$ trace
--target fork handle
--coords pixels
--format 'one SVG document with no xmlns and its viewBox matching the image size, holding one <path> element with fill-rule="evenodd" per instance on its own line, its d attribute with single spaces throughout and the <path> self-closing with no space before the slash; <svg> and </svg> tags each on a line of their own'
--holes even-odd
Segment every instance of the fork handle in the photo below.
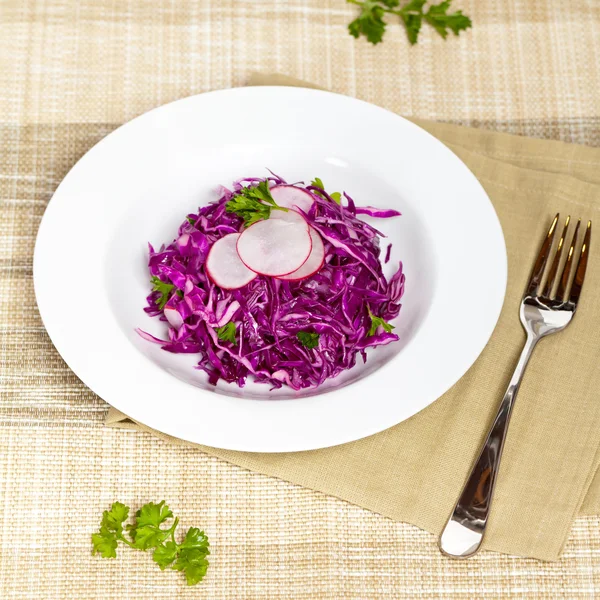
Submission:
<svg viewBox="0 0 600 600">
<path fill-rule="evenodd" d="M 439 539 L 439 545 L 442 553 L 455 558 L 466 558 L 473 555 L 480 547 L 485 531 L 490 511 L 493 492 L 514 402 L 525 370 L 532 352 L 540 337 L 531 334 L 527 339 L 519 360 L 495 418 L 478 457 L 469 475 L 456 505 Z"/>
</svg>

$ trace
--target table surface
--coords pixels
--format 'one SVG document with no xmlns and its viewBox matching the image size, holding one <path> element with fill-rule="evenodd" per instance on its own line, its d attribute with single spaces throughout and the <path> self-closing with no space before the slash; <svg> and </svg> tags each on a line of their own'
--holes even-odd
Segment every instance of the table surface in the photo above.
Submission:
<svg viewBox="0 0 600 600">
<path fill-rule="evenodd" d="M 356 10 L 342 0 L 208 0 L 182 1 L 4 0 L 0 5 L 0 431 L 0 497 L 2 504 L 0 551 L 0 590 L 2 598 L 179 598 L 242 599 L 501 598 L 593 598 L 600 587 L 600 518 L 577 518 L 562 560 L 553 564 L 484 552 L 469 562 L 454 562 L 440 556 L 432 535 L 321 494 L 241 469 L 188 448 L 176 448 L 143 433 L 107 429 L 102 425 L 107 405 L 83 386 L 60 359 L 44 331 L 33 299 L 32 254 L 36 230 L 49 198 L 72 164 L 94 143 L 123 122 L 155 106 L 190 94 L 245 84 L 251 71 L 280 72 L 382 105 L 401 114 L 584 144 L 600 146 L 600 3 L 596 0 L 509 0 L 505 2 L 455 1 L 475 21 L 471 32 L 445 42 L 425 29 L 417 46 L 410 48 L 397 24 L 389 27 L 385 42 L 377 48 L 351 38 L 345 29 Z M 186 525 L 201 525 L 211 537 L 213 552 L 210 574 L 200 586 L 187 589 L 178 573 L 160 571 L 144 554 L 124 550 L 115 562 L 90 557 L 90 536 L 104 510 L 117 498 L 133 507 L 165 498 Z M 57 281 L 57 292 L 73 297 L 67 282 Z"/>
</svg>

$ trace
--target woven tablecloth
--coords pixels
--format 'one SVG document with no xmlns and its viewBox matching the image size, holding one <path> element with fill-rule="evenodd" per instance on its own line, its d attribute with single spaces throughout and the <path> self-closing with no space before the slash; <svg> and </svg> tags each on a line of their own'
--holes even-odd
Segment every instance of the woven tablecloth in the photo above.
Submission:
<svg viewBox="0 0 600 600">
<path fill-rule="evenodd" d="M 385 43 L 375 48 L 349 37 L 345 29 L 355 10 L 341 0 L 118 1 L 4 0 L 0 5 L 0 502 L 0 598 L 192 598 L 223 599 L 522 598 L 592 598 L 600 592 L 600 518 L 578 518 L 562 560 L 552 564 L 484 552 L 469 562 L 453 562 L 439 555 L 434 537 L 414 527 L 389 520 L 336 499 L 240 469 L 189 448 L 175 447 L 141 432 L 106 429 L 102 423 L 107 407 L 70 372 L 50 343 L 37 313 L 32 285 L 32 251 L 38 225 L 50 195 L 75 161 L 98 140 L 133 116 L 171 100 L 194 93 L 244 84 L 252 70 L 277 71 L 382 105 L 401 114 L 600 146 L 600 3 L 596 0 L 508 0 L 504 3 L 456 0 L 456 5 L 473 17 L 474 30 L 445 42 L 424 30 L 418 45 L 411 49 L 397 26 L 389 27 Z M 133 506 L 165 498 L 184 525 L 201 525 L 211 537 L 213 554 L 208 578 L 199 586 L 187 589 L 178 573 L 160 571 L 144 553 L 123 551 L 115 562 L 90 557 L 90 533 L 97 527 L 101 512 L 117 499 Z M 65 281 L 57 281 L 57 293 L 76 294 Z"/>
</svg>

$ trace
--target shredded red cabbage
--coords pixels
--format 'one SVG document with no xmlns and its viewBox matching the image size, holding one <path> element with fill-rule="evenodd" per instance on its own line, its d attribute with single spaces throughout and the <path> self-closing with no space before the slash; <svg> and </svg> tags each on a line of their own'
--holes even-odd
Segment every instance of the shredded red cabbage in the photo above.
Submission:
<svg viewBox="0 0 600 600">
<path fill-rule="evenodd" d="M 384 264 L 386 264 L 389 262 L 391 255 L 392 243 L 388 244 L 384 261 Z"/>
<path fill-rule="evenodd" d="M 163 350 L 175 353 L 196 353 L 200 356 L 197 368 L 207 372 L 210 383 L 215 384 L 221 379 L 243 386 L 250 374 L 254 381 L 268 384 L 275 388 L 287 385 L 296 390 L 319 385 L 355 365 L 358 353 L 366 361 L 365 348 L 396 342 L 398 337 L 386 322 L 399 315 L 405 280 L 400 262 L 398 270 L 388 282 L 383 274 L 380 259 L 380 232 L 358 218 L 357 213 L 386 218 L 399 215 L 398 211 L 356 207 L 351 197 L 344 193 L 346 203 L 338 204 L 321 188 L 294 183 L 312 195 L 314 203 L 305 219 L 322 236 L 325 246 L 325 262 L 317 273 L 301 281 L 284 281 L 260 275 L 241 289 L 225 290 L 215 285 L 206 274 L 205 263 L 211 245 L 224 235 L 244 231 L 243 220 L 235 214 L 226 211 L 226 204 L 242 187 L 257 185 L 264 178 L 247 178 L 234 183 L 232 191 L 221 187 L 219 200 L 199 209 L 198 213 L 189 215 L 179 228 L 177 240 L 156 250 L 149 244 L 149 271 L 155 282 L 165 284 L 162 288 L 149 294 L 145 311 L 152 316 L 157 316 L 168 324 L 168 340 L 162 340 L 141 331 L 143 338 L 162 345 Z M 216 330 L 229 324 L 235 325 L 235 341 L 221 338 Z M 298 332 L 316 334 L 315 348 L 301 342 Z M 274 174 L 268 181 L 273 185 L 287 183 Z"/>
</svg>

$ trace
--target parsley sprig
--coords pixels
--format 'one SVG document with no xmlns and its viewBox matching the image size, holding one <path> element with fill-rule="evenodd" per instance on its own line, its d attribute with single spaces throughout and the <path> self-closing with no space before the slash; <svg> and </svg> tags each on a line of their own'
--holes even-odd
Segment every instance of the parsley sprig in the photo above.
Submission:
<svg viewBox="0 0 600 600">
<path fill-rule="evenodd" d="M 457 35 L 462 31 L 472 26 L 472 20 L 460 10 L 448 13 L 452 0 L 445 0 L 437 4 L 430 4 L 428 10 L 424 10 L 428 0 L 411 0 L 400 7 L 400 0 L 346 0 L 350 3 L 360 7 L 360 12 L 357 18 L 350 23 L 348 27 L 351 35 L 358 39 L 363 34 L 372 45 L 381 42 L 386 29 L 385 14 L 391 14 L 397 16 L 405 26 L 409 42 L 414 45 L 417 41 L 423 22 L 428 23 L 445 39 L 450 31 Z"/>
<path fill-rule="evenodd" d="M 311 185 L 324 191 L 325 191 L 324 185 L 321 179 L 316 177 L 311 181 Z M 334 192 L 330 194 L 329 193 L 329 197 L 337 203 L 338 205 L 341 204 L 341 192 Z M 324 195 L 317 191 L 314 192 L 317 193 L 323 198 L 326 199 Z"/>
<path fill-rule="evenodd" d="M 153 276 L 151 279 L 151 283 L 153 284 L 153 291 L 161 294 L 157 301 L 157 304 L 160 310 L 164 309 L 165 306 L 172 294 L 172 292 L 175 287 L 175 285 L 164 282 L 157 276 Z M 183 293 L 180 289 L 175 292 L 181 297 L 183 297 Z"/>
<path fill-rule="evenodd" d="M 371 326 L 367 335 L 370 337 L 371 336 L 375 335 L 379 327 L 383 327 L 385 332 L 390 333 L 395 327 L 386 322 L 380 317 L 375 316 L 371 311 L 369 307 L 368 309 L 369 316 L 371 320 Z"/>
<path fill-rule="evenodd" d="M 153 549 L 153 559 L 163 571 L 166 567 L 184 572 L 188 585 L 194 585 L 200 582 L 206 574 L 209 563 L 206 557 L 210 554 L 208 537 L 196 527 L 189 528 L 182 542 L 178 544 L 174 535 L 180 519 L 175 518 L 171 526 L 165 529 L 160 527 L 174 515 L 164 501 L 157 504 L 151 502 L 141 507 L 136 513 L 134 522 L 126 526 L 124 524 L 129 515 L 129 507 L 119 502 L 113 503 L 111 509 L 104 511 L 99 531 L 92 535 L 93 555 L 98 554 L 104 558 L 116 558 L 116 552 L 119 542 L 132 548 L 144 551 Z M 128 532 L 130 539 L 125 536 L 124 531 Z"/>
<path fill-rule="evenodd" d="M 318 347 L 319 343 L 320 334 L 314 332 L 301 331 L 297 332 L 297 337 L 301 344 L 305 346 L 306 348 L 311 349 Z"/>
<path fill-rule="evenodd" d="M 287 212 L 288 209 L 277 205 L 271 194 L 268 181 L 260 181 L 259 185 L 245 187 L 235 194 L 226 204 L 226 212 L 235 213 L 243 219 L 246 227 L 248 227 L 258 221 L 268 219 L 272 209 L 281 210 Z"/>
<path fill-rule="evenodd" d="M 236 327 L 235 323 L 231 321 L 224 326 L 215 328 L 218 338 L 223 341 L 230 341 L 233 345 L 237 345 L 236 336 Z"/>
</svg>

